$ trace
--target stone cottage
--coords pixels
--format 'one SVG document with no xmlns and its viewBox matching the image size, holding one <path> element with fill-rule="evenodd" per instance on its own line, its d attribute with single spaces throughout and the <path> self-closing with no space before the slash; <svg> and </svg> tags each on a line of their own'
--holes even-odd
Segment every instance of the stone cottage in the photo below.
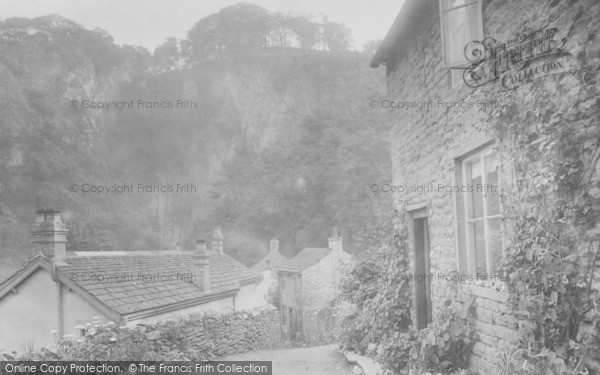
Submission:
<svg viewBox="0 0 600 375">
<path fill-rule="evenodd" d="M 432 311 L 442 304 L 452 288 L 474 280 L 476 285 L 465 287 L 464 291 L 475 298 L 475 326 L 480 336 L 473 349 L 470 363 L 473 368 L 491 370 L 500 343 L 516 340 L 523 323 L 511 317 L 507 294 L 487 287 L 490 281 L 504 281 L 498 271 L 508 245 L 511 222 L 505 218 L 503 195 L 519 179 L 524 182 L 535 175 L 516 169 L 510 155 L 515 139 L 497 123 L 519 117 L 513 128 L 528 129 L 531 145 L 536 145 L 535 136 L 548 124 L 559 124 L 558 120 L 576 122 L 595 136 L 598 128 L 598 71 L 600 64 L 600 40 L 598 32 L 600 4 L 597 0 L 580 1 L 492 0 L 406 0 L 397 18 L 371 61 L 373 69 L 385 64 L 389 94 L 383 99 L 370 101 L 371 110 L 388 110 L 392 123 L 392 144 L 393 184 L 381 186 L 380 193 L 393 193 L 400 224 L 408 234 L 410 246 L 408 253 L 410 273 L 414 275 L 412 320 L 417 329 L 425 327 L 433 320 Z"/>
<path fill-rule="evenodd" d="M 265 271 L 273 271 L 274 277 L 277 273 L 277 268 L 284 264 L 289 260 L 285 256 L 281 254 L 279 247 L 279 242 L 277 238 L 272 238 L 269 243 L 269 253 L 255 264 L 251 269 L 257 272 L 262 273 Z"/>
<path fill-rule="evenodd" d="M 289 260 L 279 252 L 279 242 L 277 238 L 272 238 L 269 243 L 269 251 L 267 255 L 260 260 L 251 268 L 254 272 L 262 274 L 262 279 L 257 287 L 257 291 L 263 298 L 265 303 L 268 303 L 269 298 L 267 294 L 277 290 L 278 280 L 278 274 L 277 269 Z"/>
<path fill-rule="evenodd" d="M 301 339 L 303 335 L 304 314 L 316 311 L 328 305 L 336 297 L 336 288 L 341 276 L 339 270 L 341 264 L 350 260 L 351 255 L 344 251 L 342 245 L 342 237 L 338 236 L 336 228 L 329 240 L 329 248 L 306 248 L 277 269 L 279 279 L 280 301 L 280 316 L 282 331 L 282 338 L 287 339 Z"/>
<path fill-rule="evenodd" d="M 255 290 L 261 276 L 223 252 L 223 238 L 220 228 L 214 228 L 211 250 L 207 248 L 205 241 L 199 240 L 194 251 L 128 251 L 88 252 L 66 251 L 66 230 L 58 210 L 38 210 L 32 233 L 32 239 L 37 255 L 0 285 L 0 348 L 13 350 L 32 340 L 37 347 L 55 343 L 56 339 L 68 334 L 78 336 L 84 334 L 82 326 L 96 316 L 103 321 L 112 321 L 120 325 L 134 325 L 140 323 L 151 323 L 193 313 L 212 312 L 252 309 L 260 299 Z"/>
</svg>

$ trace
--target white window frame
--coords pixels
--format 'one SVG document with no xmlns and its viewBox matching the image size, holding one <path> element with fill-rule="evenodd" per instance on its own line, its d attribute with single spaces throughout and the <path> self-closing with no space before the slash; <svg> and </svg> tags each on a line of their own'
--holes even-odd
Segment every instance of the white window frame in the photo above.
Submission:
<svg viewBox="0 0 600 375">
<path fill-rule="evenodd" d="M 475 4 L 477 4 L 478 12 L 477 28 L 478 34 L 476 37 L 477 40 L 483 40 L 483 33 L 482 0 L 465 0 L 465 4 L 459 5 L 446 10 L 444 10 L 444 0 L 439 0 L 439 12 L 440 28 L 442 52 L 443 66 L 449 69 L 452 81 L 452 86 L 455 87 L 460 82 L 464 80 L 456 78 L 454 72 L 466 67 L 469 62 L 464 56 L 460 61 L 452 62 L 448 62 L 448 57 L 446 53 L 447 48 L 446 43 L 445 32 L 444 15 L 449 12 Z"/>
<path fill-rule="evenodd" d="M 493 215 L 488 214 L 488 198 L 486 194 L 482 194 L 483 217 L 475 219 L 472 218 L 472 205 L 474 192 L 466 192 L 465 200 L 463 198 L 464 227 L 463 231 L 466 249 L 466 260 L 467 272 L 472 275 L 477 275 L 476 265 L 476 257 L 474 245 L 474 238 L 473 223 L 483 219 L 484 227 L 484 235 L 486 259 L 486 271 L 487 275 L 493 275 L 490 245 L 491 241 L 490 230 L 488 221 L 491 219 L 502 219 L 502 207 L 498 201 L 500 213 Z M 470 186 L 471 183 L 467 165 L 477 160 L 479 161 L 482 169 L 482 185 L 487 187 L 487 174 L 485 168 L 485 157 L 492 155 L 498 156 L 493 145 L 465 158 L 460 161 L 463 187 Z M 502 257 L 504 254 L 504 243 L 501 230 L 501 247 Z M 500 173 L 498 173 L 498 185 L 501 184 L 500 177 Z"/>
</svg>

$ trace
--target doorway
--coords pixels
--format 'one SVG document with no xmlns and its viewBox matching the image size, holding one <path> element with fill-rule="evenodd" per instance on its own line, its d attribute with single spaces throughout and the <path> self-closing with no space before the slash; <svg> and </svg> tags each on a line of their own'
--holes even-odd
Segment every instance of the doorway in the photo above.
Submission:
<svg viewBox="0 0 600 375">
<path fill-rule="evenodd" d="M 430 260 L 429 255 L 430 251 L 429 234 L 427 212 L 423 209 L 411 215 L 413 226 L 414 252 L 415 266 L 415 296 L 416 324 L 418 330 L 424 328 L 432 321 L 431 306 L 431 298 L 430 285 L 432 276 L 430 270 Z"/>
</svg>

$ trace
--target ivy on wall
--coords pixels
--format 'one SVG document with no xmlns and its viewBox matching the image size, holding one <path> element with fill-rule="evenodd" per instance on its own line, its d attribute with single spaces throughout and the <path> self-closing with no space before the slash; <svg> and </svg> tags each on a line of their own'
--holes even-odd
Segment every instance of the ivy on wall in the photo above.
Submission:
<svg viewBox="0 0 600 375">
<path fill-rule="evenodd" d="M 543 81 L 534 83 L 529 90 L 535 91 L 535 100 L 527 101 L 527 108 L 520 108 L 516 103 L 495 111 L 488 120 L 493 126 L 504 153 L 504 160 L 512 165 L 513 183 L 502 196 L 505 220 L 509 227 L 506 236 L 509 244 L 502 269 L 510 281 L 509 287 L 515 310 L 528 313 L 534 327 L 525 332 L 520 347 L 515 349 L 511 361 L 502 360 L 503 373 L 587 373 L 600 371 L 598 363 L 600 348 L 597 329 L 600 318 L 599 270 L 600 254 L 600 180 L 598 176 L 600 153 L 600 102 L 598 98 L 598 72 L 581 60 L 581 69 L 557 85 L 557 90 L 548 90 Z"/>
<path fill-rule="evenodd" d="M 414 327 L 411 319 L 412 301 L 411 289 L 414 285 L 403 276 L 411 273 L 408 263 L 408 237 L 403 213 L 396 212 L 394 225 L 390 224 L 385 230 L 380 230 L 377 234 L 381 242 L 369 241 L 367 249 L 358 255 L 353 263 L 346 267 L 341 285 L 341 298 L 354 306 L 354 312 L 346 316 L 341 337 L 342 344 L 348 349 L 367 354 L 374 357 L 387 369 L 399 374 L 419 374 L 429 372 L 450 374 L 456 373 L 467 366 L 468 356 L 474 342 L 475 333 L 468 320 L 470 308 L 474 300 L 464 296 L 460 298 L 455 290 L 441 306 L 437 306 L 434 312 L 434 320 L 427 328 L 417 331 Z"/>
</svg>

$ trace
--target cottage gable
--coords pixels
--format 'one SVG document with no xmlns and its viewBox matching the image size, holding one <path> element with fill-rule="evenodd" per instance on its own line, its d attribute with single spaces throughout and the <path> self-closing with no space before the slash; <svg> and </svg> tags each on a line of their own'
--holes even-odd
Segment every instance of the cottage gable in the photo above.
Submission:
<svg viewBox="0 0 600 375">
<path fill-rule="evenodd" d="M 269 270 L 276 270 L 283 265 L 288 262 L 288 258 L 282 255 L 279 250 L 279 241 L 274 237 L 270 242 L 269 253 L 263 258 L 256 263 L 251 269 L 257 272 L 261 272 Z"/>
<path fill-rule="evenodd" d="M 310 267 L 314 265 L 320 261 L 331 253 L 331 249 L 327 248 L 305 248 L 293 258 L 278 268 L 279 271 L 285 272 L 296 273 L 300 273 Z"/>
<path fill-rule="evenodd" d="M 0 284 L 0 314 L 9 318 L 0 320 L 0 347 L 14 345 L 10 338 L 16 336 L 33 339 L 43 345 L 53 341 L 51 330 L 61 337 L 65 334 L 72 333 L 75 326 L 91 320 L 93 316 L 99 316 L 102 320 L 123 323 L 150 322 L 202 311 L 225 311 L 236 307 L 247 308 L 255 307 L 259 299 L 255 292 L 255 285 L 262 279 L 260 275 L 224 253 L 220 228 L 215 228 L 216 237 L 211 250 L 206 249 L 205 241 L 199 240 L 194 251 L 137 251 L 81 252 L 65 251 L 66 231 L 61 221 L 59 212 L 52 210 L 39 210 L 33 232 L 34 244 L 39 251 L 26 265 Z M 18 331 L 13 317 L 20 316 L 16 312 L 24 309 L 32 313 L 22 320 L 30 329 L 23 328 Z M 50 314 L 43 314 L 44 310 L 51 310 Z"/>
</svg>

